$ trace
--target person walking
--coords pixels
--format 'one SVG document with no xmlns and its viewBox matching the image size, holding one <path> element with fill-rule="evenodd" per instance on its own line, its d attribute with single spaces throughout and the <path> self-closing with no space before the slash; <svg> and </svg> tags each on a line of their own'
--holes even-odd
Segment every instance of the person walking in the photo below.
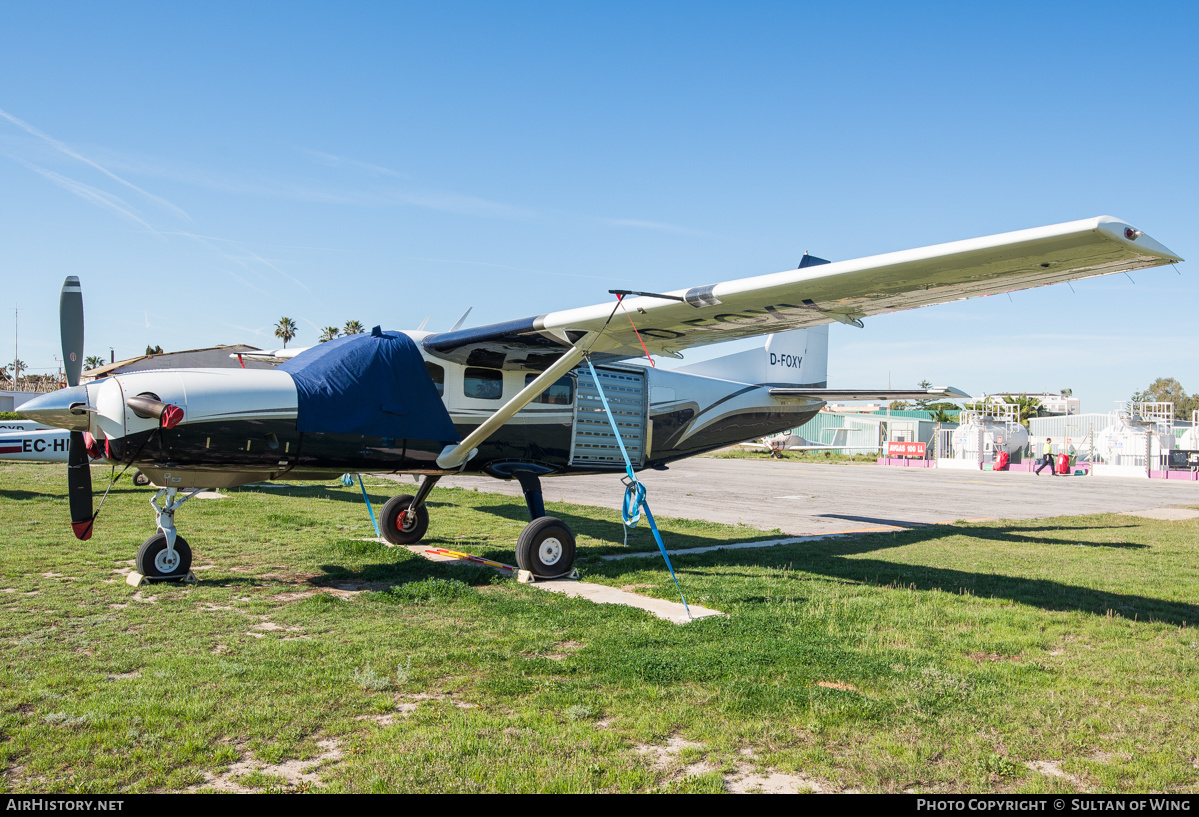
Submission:
<svg viewBox="0 0 1199 817">
<path fill-rule="evenodd" d="M 1041 464 L 1036 468 L 1035 472 L 1038 476 L 1043 468 L 1049 467 L 1051 476 L 1056 476 L 1053 460 L 1051 438 L 1046 438 L 1043 448 L 1043 456 Z"/>
</svg>

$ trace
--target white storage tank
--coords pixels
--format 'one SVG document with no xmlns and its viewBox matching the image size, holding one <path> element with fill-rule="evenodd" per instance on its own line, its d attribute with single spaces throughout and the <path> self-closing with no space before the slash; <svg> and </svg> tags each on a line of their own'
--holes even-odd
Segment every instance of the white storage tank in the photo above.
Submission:
<svg viewBox="0 0 1199 817">
<path fill-rule="evenodd" d="M 1199 410 L 1192 411 L 1191 427 L 1180 436 L 1177 443 L 1176 448 L 1184 450 L 1199 450 Z"/>
<path fill-rule="evenodd" d="M 1199 450 L 1199 428 L 1193 427 L 1184 432 L 1178 440 L 1177 448 L 1187 450 Z"/>
<path fill-rule="evenodd" d="M 1146 453 L 1155 467 L 1173 447 L 1173 433 L 1167 428 L 1155 423 L 1148 423 L 1142 419 L 1135 419 L 1122 411 L 1114 415 L 1111 423 L 1096 433 L 1095 440 L 1096 453 L 1104 463 L 1117 466 L 1136 466 L 1142 468 L 1147 466 Z"/>
<path fill-rule="evenodd" d="M 992 461 L 996 452 L 1005 451 L 1010 455 L 1023 449 L 1028 444 L 1028 431 L 1019 423 L 1010 418 L 1006 419 L 970 411 L 962 413 L 962 424 L 952 432 L 952 445 L 955 458 L 979 462 Z M 982 450 L 978 450 L 981 442 Z"/>
</svg>

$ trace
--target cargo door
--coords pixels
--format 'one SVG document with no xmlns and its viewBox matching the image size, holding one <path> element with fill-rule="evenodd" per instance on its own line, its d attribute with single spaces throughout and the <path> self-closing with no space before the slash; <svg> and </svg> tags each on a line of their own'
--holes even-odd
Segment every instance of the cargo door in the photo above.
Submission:
<svg viewBox="0 0 1199 817">
<path fill-rule="evenodd" d="M 576 370 L 577 388 L 571 447 L 570 465 L 591 468 L 624 468 L 624 460 L 590 371 L 586 367 Z M 596 367 L 596 371 L 633 467 L 640 468 L 646 456 L 648 399 L 645 372 L 610 369 Z"/>
</svg>

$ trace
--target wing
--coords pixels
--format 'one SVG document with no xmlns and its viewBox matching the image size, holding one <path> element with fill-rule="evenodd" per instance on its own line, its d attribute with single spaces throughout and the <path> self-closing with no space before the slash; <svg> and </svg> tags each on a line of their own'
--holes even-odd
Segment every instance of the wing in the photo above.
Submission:
<svg viewBox="0 0 1199 817">
<path fill-rule="evenodd" d="M 242 361 L 249 360 L 277 364 L 296 356 L 311 347 L 298 347 L 290 349 L 285 349 L 249 351 L 229 354 L 230 358 L 238 360 L 244 365 Z"/>
<path fill-rule="evenodd" d="M 598 359 L 619 359 L 648 353 L 674 356 L 691 347 L 838 321 L 861 326 L 860 319 L 902 310 L 1172 263 L 1183 259 L 1129 224 L 1108 216 L 740 279 L 652 296 L 626 297 L 613 315 L 614 301 L 503 323 L 425 336 L 423 346 L 430 354 L 470 365 L 544 369 L 568 347 L 585 338 Z"/>
</svg>

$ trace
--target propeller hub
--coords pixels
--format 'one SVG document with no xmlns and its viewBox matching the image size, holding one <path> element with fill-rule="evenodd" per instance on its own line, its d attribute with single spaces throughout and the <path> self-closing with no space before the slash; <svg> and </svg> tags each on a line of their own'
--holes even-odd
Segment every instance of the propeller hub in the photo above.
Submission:
<svg viewBox="0 0 1199 817">
<path fill-rule="evenodd" d="M 84 385 L 67 387 L 48 394 L 41 395 L 20 405 L 15 412 L 20 416 L 50 426 L 75 431 L 88 431 L 90 424 L 87 389 Z"/>
</svg>

